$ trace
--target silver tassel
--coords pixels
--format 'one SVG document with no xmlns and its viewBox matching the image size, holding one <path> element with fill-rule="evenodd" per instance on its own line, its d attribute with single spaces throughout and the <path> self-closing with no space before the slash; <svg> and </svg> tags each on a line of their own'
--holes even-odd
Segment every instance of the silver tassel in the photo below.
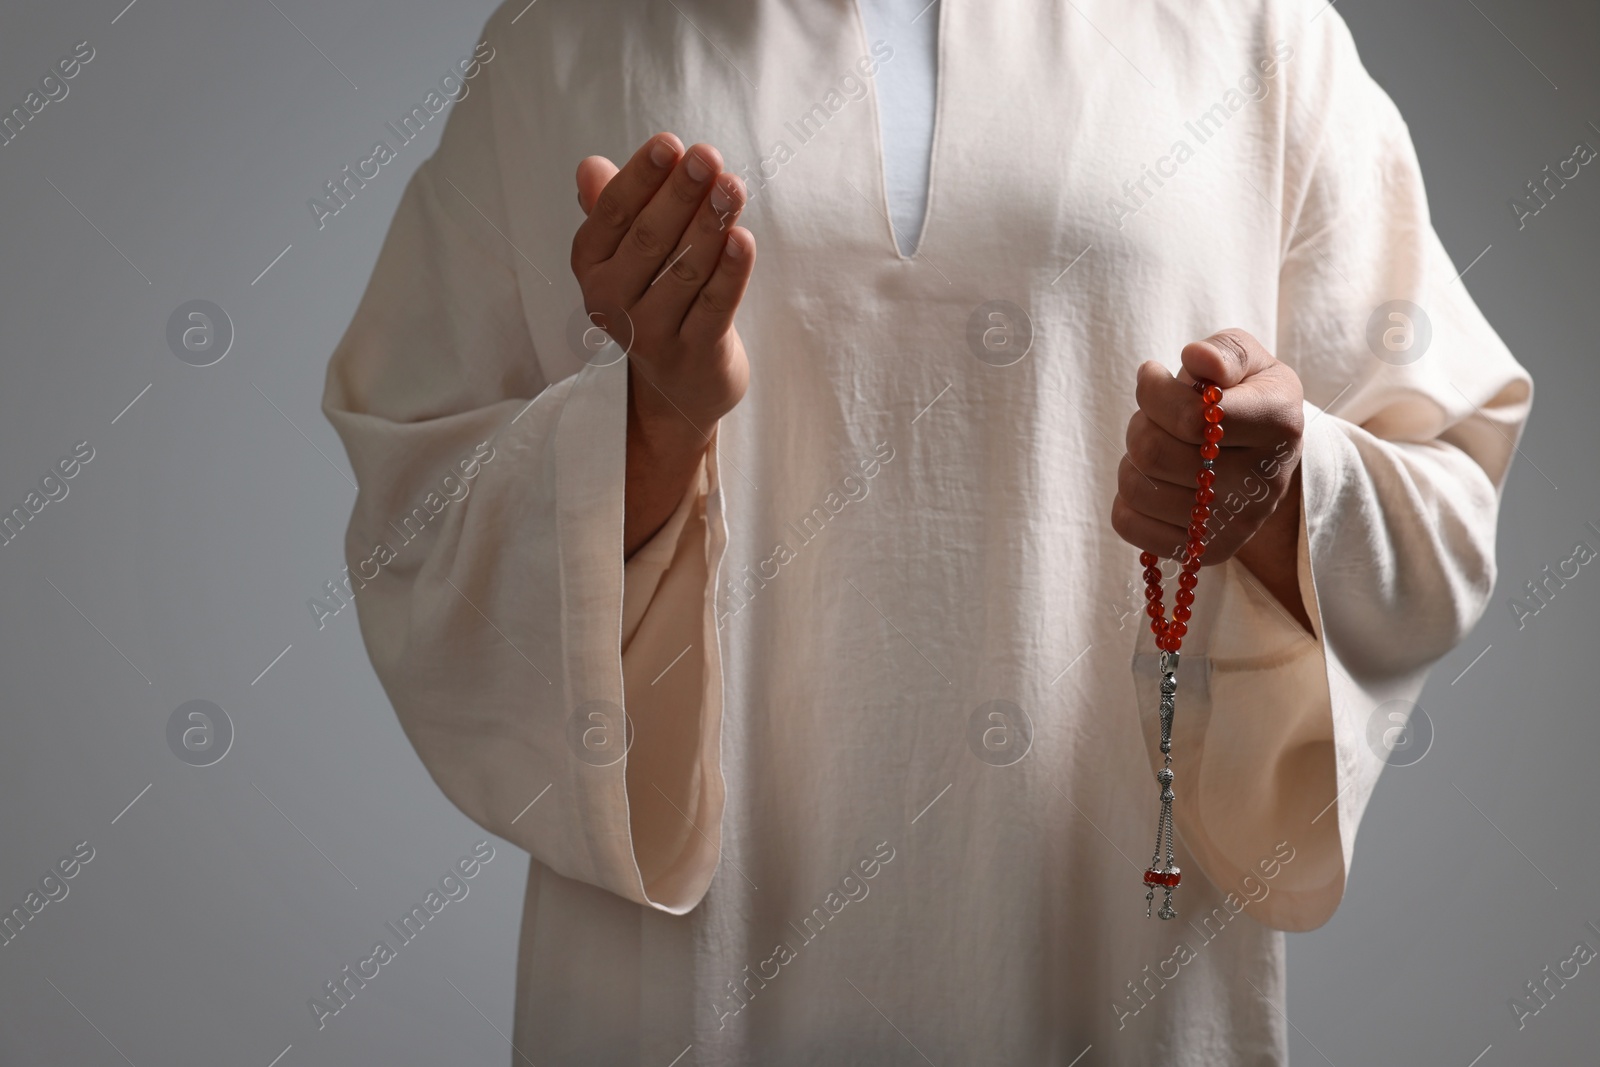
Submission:
<svg viewBox="0 0 1600 1067">
<path fill-rule="evenodd" d="M 1177 913 L 1172 904 L 1172 896 L 1180 870 L 1175 864 L 1172 805 L 1175 795 L 1172 789 L 1174 774 L 1171 768 L 1171 736 L 1175 709 L 1176 675 L 1180 653 L 1162 650 L 1160 662 L 1161 683 L 1160 728 L 1160 745 L 1165 764 L 1156 776 L 1161 788 L 1156 845 L 1150 868 L 1146 875 L 1147 895 L 1147 918 L 1150 913 L 1157 885 L 1152 882 L 1152 875 L 1171 882 L 1163 885 L 1164 900 L 1157 914 L 1163 921 L 1175 918 Z"/>
</svg>

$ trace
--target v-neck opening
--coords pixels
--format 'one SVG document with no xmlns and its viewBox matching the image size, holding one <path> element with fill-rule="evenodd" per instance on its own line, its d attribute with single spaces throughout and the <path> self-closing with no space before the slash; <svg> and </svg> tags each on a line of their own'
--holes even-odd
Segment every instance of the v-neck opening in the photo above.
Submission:
<svg viewBox="0 0 1600 1067">
<path fill-rule="evenodd" d="M 937 171 L 944 114 L 947 63 L 946 44 L 949 38 L 946 11 L 949 0 L 933 0 L 939 7 L 934 53 L 935 57 L 933 126 L 926 176 L 926 194 L 918 229 L 909 254 L 901 250 L 895 230 L 888 186 L 888 162 L 884 134 L 882 98 L 876 78 L 872 79 L 871 89 L 875 140 L 874 147 L 878 170 L 879 210 L 886 223 L 891 251 L 898 260 L 908 262 L 916 259 L 926 245 L 929 226 L 933 216 Z M 858 36 L 864 54 L 870 54 L 871 44 L 860 0 L 851 0 L 856 16 Z"/>
</svg>

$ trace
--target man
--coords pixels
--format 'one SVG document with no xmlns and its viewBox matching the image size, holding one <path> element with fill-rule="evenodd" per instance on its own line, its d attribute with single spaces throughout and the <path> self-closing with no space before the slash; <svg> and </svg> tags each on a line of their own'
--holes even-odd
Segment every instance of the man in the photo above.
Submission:
<svg viewBox="0 0 1600 1067">
<path fill-rule="evenodd" d="M 1492 585 L 1494 516 L 1532 385 L 1480 315 L 1434 235 L 1405 125 L 1361 66 L 1336 11 L 1295 0 L 1201 4 L 1175 26 L 1160 5 L 940 2 L 938 90 L 922 227 L 910 255 L 896 242 L 874 81 L 899 60 L 842 0 L 679 1 L 502 8 L 485 31 L 498 53 L 407 190 L 366 295 L 330 366 L 325 404 L 362 484 L 346 543 L 351 561 L 382 557 L 357 598 L 370 655 L 408 734 L 437 783 L 472 819 L 531 852 L 512 1060 L 540 1064 L 1285 1063 L 1282 933 L 1322 924 L 1339 903 L 1360 817 L 1383 762 L 1366 735 L 1378 704 L 1418 693 L 1428 670 L 1477 620 Z M 1155 661 L 1132 545 L 1170 557 L 1184 538 L 1202 437 L 1192 379 L 1220 384 L 1227 419 L 1203 570 L 1183 650 L 1174 745 L 1180 922 L 1146 919 L 1142 872 L 1156 817 Z M 432 493 L 444 471 L 470 490 L 452 503 Z M 415 544 L 392 532 L 422 504 Z"/>
</svg>

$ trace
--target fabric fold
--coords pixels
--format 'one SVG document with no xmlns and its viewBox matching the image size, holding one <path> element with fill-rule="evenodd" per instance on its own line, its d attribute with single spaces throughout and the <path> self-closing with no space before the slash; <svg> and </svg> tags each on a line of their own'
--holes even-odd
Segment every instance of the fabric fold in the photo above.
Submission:
<svg viewBox="0 0 1600 1067">
<path fill-rule="evenodd" d="M 408 184 L 361 304 L 330 362 L 322 409 L 346 445 L 360 487 L 345 539 L 353 591 L 369 656 L 409 739 L 438 787 L 475 823 L 525 849 L 555 872 L 644 905 L 682 913 L 703 895 L 715 865 L 722 793 L 712 740 L 720 715 L 720 669 L 704 621 L 712 618 L 708 580 L 725 537 L 704 532 L 706 494 L 716 494 L 716 462 L 705 463 L 657 546 L 636 569 L 646 605 L 629 625 L 645 627 L 656 582 L 645 567 L 685 545 L 698 554 L 700 612 L 687 623 L 701 655 L 675 667 L 688 686 L 625 686 L 624 678 L 657 644 L 623 651 L 624 568 L 622 538 L 628 362 L 619 352 L 551 383 L 524 320 L 523 260 L 508 239 L 496 169 L 468 164 L 467 159 L 495 160 L 492 95 L 488 80 L 453 112 L 440 152 L 423 164 Z M 643 730 L 644 747 L 629 749 L 629 717 L 659 720 L 656 708 L 668 695 L 698 720 L 688 760 L 655 759 L 659 731 Z M 652 815 L 643 840 L 631 816 L 629 759 L 650 766 L 653 792 L 683 807 L 685 826 Z M 673 542 L 693 521 L 697 535 Z M 665 903 L 649 891 L 662 878 Z"/>
</svg>

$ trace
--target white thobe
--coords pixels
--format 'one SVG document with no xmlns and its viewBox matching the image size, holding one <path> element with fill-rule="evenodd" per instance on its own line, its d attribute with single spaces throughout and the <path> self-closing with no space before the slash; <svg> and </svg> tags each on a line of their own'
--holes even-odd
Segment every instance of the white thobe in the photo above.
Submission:
<svg viewBox="0 0 1600 1067">
<path fill-rule="evenodd" d="M 910 259 L 892 241 L 869 71 L 888 61 L 843 0 L 682 0 L 664 5 L 595 1 L 503 7 L 484 33 L 497 50 L 407 189 L 361 305 L 330 366 L 324 408 L 344 440 L 361 486 L 346 540 L 366 644 L 403 726 L 436 783 L 469 817 L 531 854 L 519 960 L 514 1062 L 544 1064 L 1070 1064 L 1280 1064 L 1286 1059 L 1282 932 L 1324 923 L 1339 901 L 1395 701 L 1406 701 L 1482 612 L 1492 583 L 1495 514 L 1532 385 L 1469 298 L 1432 229 L 1409 135 L 1392 104 L 1363 70 L 1337 11 L 1281 0 L 1172 9 L 1147 3 L 942 0 L 937 113 L 925 229 Z M 1299 373 L 1306 395 L 1298 574 L 1311 636 L 1235 562 L 1204 569 L 1181 663 L 1175 736 L 1180 920 L 1148 919 L 1141 879 L 1157 821 L 1154 650 L 1141 610 L 1136 555 L 1108 526 L 1136 366 L 1229 325 L 1249 330 Z M 760 262 L 736 321 L 753 367 L 749 394 L 720 424 L 697 480 L 669 524 L 625 564 L 622 544 L 627 368 L 616 347 L 585 348 L 580 290 L 565 264 L 575 228 L 574 164 L 593 152 L 621 159 L 661 128 L 715 144 L 748 181 Z M 617 706 L 631 718 L 631 750 L 618 742 Z M 1235 493 L 1217 514 L 1259 506 Z"/>
</svg>

